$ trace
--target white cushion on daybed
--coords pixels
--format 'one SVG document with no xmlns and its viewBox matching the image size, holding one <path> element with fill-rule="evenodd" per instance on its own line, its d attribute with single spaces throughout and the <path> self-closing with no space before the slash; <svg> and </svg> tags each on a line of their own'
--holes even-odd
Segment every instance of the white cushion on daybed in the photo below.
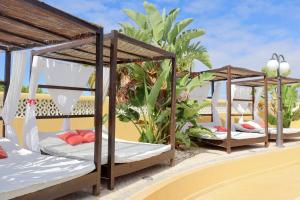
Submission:
<svg viewBox="0 0 300 200">
<path fill-rule="evenodd" d="M 284 128 L 283 130 L 283 134 L 288 134 L 299 133 L 300 132 L 300 128 Z M 277 129 L 275 128 L 269 128 L 269 133 L 272 134 L 277 134 Z"/>
<path fill-rule="evenodd" d="M 231 139 L 239 140 L 244 139 L 256 138 L 265 137 L 265 135 L 260 133 L 256 133 L 240 132 L 233 132 L 232 130 L 231 135 Z M 201 135 L 201 138 L 205 139 L 216 140 L 223 140 L 227 138 L 227 132 L 215 132 L 214 135 L 210 136 L 211 135 Z"/>
<path fill-rule="evenodd" d="M 237 131 L 243 132 L 254 133 L 260 133 L 264 130 L 261 128 L 257 128 L 249 123 L 245 123 L 243 124 L 248 124 L 256 128 L 254 129 L 247 129 L 242 126 L 242 124 L 238 123 L 234 123 L 233 126 L 234 130 Z"/>
<path fill-rule="evenodd" d="M 2 138 L 0 140 L 0 144 L 4 150 L 8 153 L 8 158 L 4 159 L 0 159 L 0 199 L 2 200 L 9 199 L 40 190 L 81 176 L 87 174 L 95 169 L 94 163 L 90 161 L 77 160 L 59 157 L 42 155 L 22 148 L 6 139 Z"/>
<path fill-rule="evenodd" d="M 39 133 L 40 141 L 40 147 L 42 151 L 50 155 L 54 155 L 66 157 L 73 158 L 88 160 L 93 160 L 94 156 L 94 143 L 86 143 L 74 146 L 68 144 L 56 136 L 59 132 L 50 133 Z M 116 139 L 115 148 L 115 163 L 127 163 L 146 159 L 160 154 L 170 150 L 172 145 L 153 144 L 138 142 L 132 142 L 119 139 Z M 108 156 L 108 137 L 107 132 L 104 128 L 102 136 L 103 137 L 102 144 L 102 155 L 101 164 L 107 164 Z"/>
</svg>

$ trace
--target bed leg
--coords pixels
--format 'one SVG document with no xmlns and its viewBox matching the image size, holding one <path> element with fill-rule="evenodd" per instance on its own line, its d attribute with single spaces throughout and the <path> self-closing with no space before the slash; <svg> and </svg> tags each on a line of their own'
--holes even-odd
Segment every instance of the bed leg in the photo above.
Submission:
<svg viewBox="0 0 300 200">
<path fill-rule="evenodd" d="M 231 152 L 231 147 L 227 147 L 226 150 L 226 151 L 229 155 Z"/>
<path fill-rule="evenodd" d="M 171 167 L 175 166 L 175 159 L 174 158 L 170 159 L 169 167 L 170 166 Z"/>
<path fill-rule="evenodd" d="M 95 196 L 101 195 L 100 194 L 100 183 L 99 185 L 97 184 L 93 186 L 92 194 Z"/>
<path fill-rule="evenodd" d="M 115 182 L 115 178 L 114 177 L 110 177 L 107 183 L 107 188 L 110 190 L 114 190 Z"/>
<path fill-rule="evenodd" d="M 269 147 L 269 142 L 267 140 L 265 143 L 265 148 Z"/>
</svg>

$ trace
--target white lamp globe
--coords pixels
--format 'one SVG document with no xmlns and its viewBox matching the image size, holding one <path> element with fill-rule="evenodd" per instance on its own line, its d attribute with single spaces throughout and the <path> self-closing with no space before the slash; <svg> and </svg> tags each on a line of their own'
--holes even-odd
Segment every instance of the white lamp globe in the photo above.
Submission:
<svg viewBox="0 0 300 200">
<path fill-rule="evenodd" d="M 280 71 L 280 74 L 283 75 L 288 74 L 290 70 L 290 66 L 289 63 L 288 63 L 285 61 L 284 61 L 280 63 L 280 69 L 279 67 Z"/>
<path fill-rule="evenodd" d="M 278 61 L 274 59 L 270 59 L 267 64 L 267 66 L 268 70 L 272 71 L 276 71 L 278 69 L 279 65 Z"/>
</svg>

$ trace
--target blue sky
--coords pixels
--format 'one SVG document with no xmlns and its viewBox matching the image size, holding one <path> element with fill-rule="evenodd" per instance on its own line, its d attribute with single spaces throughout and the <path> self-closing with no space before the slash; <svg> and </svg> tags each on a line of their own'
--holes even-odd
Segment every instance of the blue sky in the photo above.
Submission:
<svg viewBox="0 0 300 200">
<path fill-rule="evenodd" d="M 299 35 L 300 29 L 300 0 L 291 0 L 287 1 L 277 0 L 209 0 L 153 0 L 148 2 L 154 3 L 161 11 L 164 7 L 168 10 L 175 7 L 182 9 L 178 19 L 189 18 L 193 18 L 194 22 L 191 27 L 201 27 L 207 32 L 200 40 L 207 49 L 214 67 L 220 67 L 229 64 L 236 66 L 259 70 L 267 61 L 271 56 L 273 52 L 278 52 L 284 54 L 292 69 L 292 76 L 300 78 L 300 39 Z M 112 0 L 45 0 L 46 3 L 92 22 L 103 25 L 106 32 L 119 28 L 118 23 L 131 21 L 122 11 L 123 8 L 128 8 L 143 12 L 143 0 L 130 0 L 126 1 Z M 201 64 L 197 64 L 198 69 L 205 69 Z"/>
</svg>

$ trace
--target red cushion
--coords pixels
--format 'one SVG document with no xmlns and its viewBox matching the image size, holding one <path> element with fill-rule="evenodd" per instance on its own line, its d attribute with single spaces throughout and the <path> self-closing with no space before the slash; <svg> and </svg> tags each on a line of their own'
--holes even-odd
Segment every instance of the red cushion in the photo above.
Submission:
<svg viewBox="0 0 300 200">
<path fill-rule="evenodd" d="M 86 143 L 95 142 L 95 134 L 93 133 L 87 133 L 83 135 L 83 142 Z"/>
<path fill-rule="evenodd" d="M 71 132 L 67 132 L 60 134 L 57 135 L 59 138 L 65 141 L 66 141 L 67 138 L 78 134 L 75 132 L 69 131 Z"/>
<path fill-rule="evenodd" d="M 84 135 L 88 133 L 94 133 L 94 131 L 92 130 L 76 130 L 77 133 L 83 136 Z"/>
<path fill-rule="evenodd" d="M 225 127 L 221 126 L 214 126 L 215 130 L 216 128 L 218 132 L 227 132 L 227 129 Z"/>
<path fill-rule="evenodd" d="M 8 157 L 7 154 L 1 146 L 0 147 L 0 159 L 4 159 Z"/>
<path fill-rule="evenodd" d="M 71 136 L 66 139 L 66 142 L 69 144 L 74 146 L 75 145 L 82 144 L 83 142 L 84 141 L 82 136 L 77 134 L 72 136 Z"/>
<path fill-rule="evenodd" d="M 254 130 L 256 128 L 252 126 L 253 125 L 247 124 L 241 124 L 242 127 L 246 129 Z"/>
<path fill-rule="evenodd" d="M 75 132 L 65 132 L 67 133 L 59 134 L 58 137 L 63 140 L 67 143 L 71 145 L 75 145 L 82 144 L 84 140 L 82 136 Z"/>
<path fill-rule="evenodd" d="M 83 138 L 83 142 L 86 143 L 94 142 L 95 140 L 95 132 L 92 130 L 76 130 L 78 134 L 82 136 Z"/>
</svg>

